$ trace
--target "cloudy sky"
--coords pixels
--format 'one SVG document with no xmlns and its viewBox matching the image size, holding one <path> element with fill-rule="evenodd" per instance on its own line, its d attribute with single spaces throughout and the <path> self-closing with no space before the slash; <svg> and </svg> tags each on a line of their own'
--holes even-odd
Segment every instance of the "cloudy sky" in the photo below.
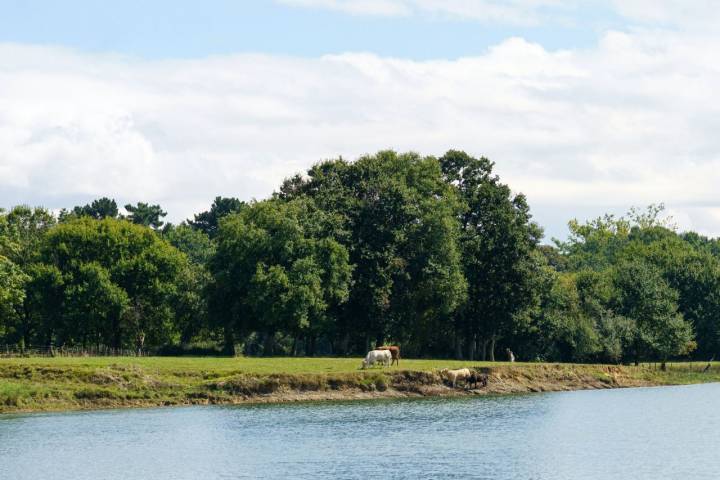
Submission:
<svg viewBox="0 0 720 480">
<path fill-rule="evenodd" d="M 720 9 L 710 0 L 581 0 L 574 2 L 555 0 L 177 0 L 101 2 L 90 0 L 0 0 L 0 207 L 25 203 L 53 208 L 70 207 L 107 194 L 121 203 L 143 201 L 162 204 L 175 222 L 207 208 L 215 195 L 260 198 L 268 196 L 284 177 L 303 170 L 316 161 L 340 155 L 350 158 L 388 148 L 439 155 L 451 147 L 493 159 L 503 180 L 528 197 L 536 219 L 546 227 L 548 237 L 565 237 L 568 218 L 586 219 L 607 212 L 623 213 L 631 206 L 665 202 L 679 227 L 715 236 L 720 233 L 720 66 L 718 62 Z"/>
</svg>

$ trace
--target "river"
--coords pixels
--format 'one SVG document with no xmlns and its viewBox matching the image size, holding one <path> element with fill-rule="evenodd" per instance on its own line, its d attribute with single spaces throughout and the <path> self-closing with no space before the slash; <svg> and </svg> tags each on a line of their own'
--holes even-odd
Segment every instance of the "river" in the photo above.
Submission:
<svg viewBox="0 0 720 480">
<path fill-rule="evenodd" d="M 0 480 L 170 479 L 308 478 L 317 479 L 372 478 L 401 479 L 441 478 L 520 479 L 720 479 L 720 383 L 690 386 L 568 392 L 485 398 L 404 400 L 223 407 L 192 407 L 0 416 Z"/>
</svg>

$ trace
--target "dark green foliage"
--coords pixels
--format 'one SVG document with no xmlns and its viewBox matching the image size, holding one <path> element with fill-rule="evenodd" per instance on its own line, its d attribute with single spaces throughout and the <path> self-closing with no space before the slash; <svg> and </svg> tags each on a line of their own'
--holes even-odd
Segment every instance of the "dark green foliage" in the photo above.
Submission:
<svg viewBox="0 0 720 480">
<path fill-rule="evenodd" d="M 207 291 L 211 282 L 211 277 L 208 267 L 210 260 L 215 254 L 215 245 L 203 231 L 196 230 L 187 225 L 183 224 L 176 227 L 171 225 L 166 226 L 163 232 L 164 238 L 172 245 L 186 255 L 190 261 L 184 266 L 178 275 L 177 280 L 178 288 L 173 300 L 176 317 L 176 325 L 180 332 L 180 338 L 181 344 L 186 344 L 199 335 L 207 337 L 209 332 L 207 312 Z"/>
<path fill-rule="evenodd" d="M 458 317 L 458 328 L 465 334 L 469 344 L 469 358 L 474 358 L 476 342 L 481 341 L 484 360 L 486 350 L 491 360 L 495 359 L 495 345 L 499 339 L 512 335 L 517 329 L 517 323 L 524 311 L 532 305 L 536 266 L 533 255 L 543 232 L 532 220 L 524 195 L 513 195 L 509 187 L 501 183 L 496 175 L 492 174 L 493 163 L 484 158 L 475 158 L 458 151 L 450 151 L 440 159 L 443 174 L 447 182 L 455 187 L 462 204 L 459 241 L 462 254 L 464 273 L 468 283 L 468 300 L 460 311 Z"/>
<path fill-rule="evenodd" d="M 76 206 L 69 212 L 65 210 L 61 211 L 60 216 L 60 222 L 75 217 L 88 216 L 95 219 L 112 218 L 118 218 L 119 214 L 118 207 L 115 200 L 104 197 L 94 200 L 93 202 L 84 206 Z"/>
<path fill-rule="evenodd" d="M 684 320 L 677 307 L 678 293 L 668 285 L 657 268 L 645 262 L 637 261 L 618 265 L 615 279 L 617 291 L 617 311 L 625 317 L 634 319 L 637 326 L 632 348 L 636 357 L 647 358 L 658 358 L 664 361 L 669 357 L 688 353 L 693 349 L 692 342 L 693 336 L 691 326 Z"/>
<path fill-rule="evenodd" d="M 189 220 L 188 223 L 192 228 L 202 231 L 211 238 L 214 238 L 217 234 L 219 227 L 220 220 L 224 217 L 232 213 L 236 213 L 240 211 L 245 204 L 238 199 L 230 197 L 230 198 L 217 196 L 214 200 L 210 210 L 194 215 L 194 220 Z"/>
<path fill-rule="evenodd" d="M 98 220 L 83 217 L 60 224 L 45 235 L 40 251 L 42 262 L 34 276 L 32 297 L 36 310 L 45 318 L 43 335 L 59 344 L 101 344 L 116 347 L 128 346 L 142 348 L 145 339 L 152 345 L 162 344 L 172 340 L 175 333 L 173 298 L 177 293 L 179 275 L 187 265 L 186 257 L 149 229 L 121 220 L 110 219 Z"/>
<path fill-rule="evenodd" d="M 5 339 L 17 343 L 22 347 L 28 343 L 37 327 L 30 308 L 27 287 L 32 278 L 32 273 L 40 259 L 39 252 L 45 234 L 56 222 L 52 214 L 45 209 L 20 205 L 7 212 L 0 210 L 0 291 L 0 295 L 7 297 L 7 303 L 0 307 L 0 331 L 5 331 Z"/>
<path fill-rule="evenodd" d="M 670 221 L 661 217 L 663 205 L 652 205 L 644 212 L 634 209 L 625 217 L 607 216 L 582 224 L 576 221 L 570 222 L 571 236 L 568 242 L 557 242 L 560 251 L 566 259 L 564 268 L 578 271 L 577 282 L 586 314 L 593 318 L 600 337 L 600 359 L 613 361 L 649 358 L 661 360 L 694 352 L 701 358 L 710 358 L 718 352 L 719 313 L 720 262 L 712 253 L 711 242 L 691 234 L 677 235 Z"/>
<path fill-rule="evenodd" d="M 130 213 L 126 218 L 135 224 L 150 227 L 154 229 L 160 229 L 164 223 L 161 219 L 165 217 L 168 213 L 163 211 L 160 205 L 150 205 L 139 201 L 136 205 L 129 204 L 125 205 L 125 209 Z"/>
<path fill-rule="evenodd" d="M 312 339 L 328 320 L 327 315 L 330 308 L 346 301 L 351 271 L 346 250 L 332 238 L 319 236 L 313 227 L 322 212 L 316 211 L 310 200 L 297 199 L 289 202 L 274 200 L 253 203 L 239 213 L 227 216 L 222 222 L 217 237 L 217 252 L 210 265 L 214 278 L 210 297 L 213 315 L 224 332 L 228 349 L 233 349 L 235 340 L 255 331 L 265 336 L 265 353 L 273 353 L 275 334 L 280 332 Z"/>
<path fill-rule="evenodd" d="M 128 217 L 121 220 L 115 201 L 105 197 L 60 213 L 60 224 L 48 210 L 23 206 L 0 212 L 0 344 L 63 346 L 89 345 L 137 349 L 162 347 L 165 352 L 233 352 L 239 345 L 247 354 L 356 354 L 381 343 L 401 344 L 403 355 L 493 359 L 510 347 L 520 360 L 538 360 L 622 362 L 667 359 L 691 355 L 704 360 L 720 355 L 720 243 L 692 232 L 678 234 L 671 222 L 662 217 L 662 204 L 631 211 L 624 217 L 608 215 L 583 223 L 571 220 L 569 239 L 539 246 L 543 231 L 533 221 L 526 198 L 501 182 L 491 161 L 451 150 L 440 158 L 384 151 L 350 162 L 341 158 L 320 162 L 305 174 L 288 178 L 270 199 L 246 203 L 231 197 L 216 197 L 209 210 L 178 226 L 164 223 L 160 205 L 127 204 Z"/>
<path fill-rule="evenodd" d="M 207 265 L 215 253 L 215 245 L 208 236 L 202 230 L 196 230 L 185 224 L 177 226 L 168 225 L 163 231 L 163 236 L 169 243 L 188 256 L 192 263 L 199 265 Z"/>
<path fill-rule="evenodd" d="M 26 295 L 26 284 L 29 278 L 21 269 L 6 257 L 0 254 L 0 338 L 12 338 L 17 332 L 20 322 L 22 308 L 24 304 Z"/>
<path fill-rule="evenodd" d="M 405 350 L 415 354 L 446 354 L 453 332 L 450 321 L 453 313 L 465 298 L 466 284 L 461 270 L 457 216 L 461 206 L 453 188 L 443 180 L 439 162 L 435 158 L 384 151 L 351 163 L 341 159 L 323 162 L 311 168 L 306 179 L 295 177 L 285 182 L 277 196 L 281 199 L 313 198 L 316 206 L 327 213 L 316 227 L 347 247 L 353 268 L 352 287 L 348 303 L 336 312 L 335 345 L 340 352 L 363 351 L 373 344 L 380 344 L 388 340 L 403 343 Z"/>
</svg>

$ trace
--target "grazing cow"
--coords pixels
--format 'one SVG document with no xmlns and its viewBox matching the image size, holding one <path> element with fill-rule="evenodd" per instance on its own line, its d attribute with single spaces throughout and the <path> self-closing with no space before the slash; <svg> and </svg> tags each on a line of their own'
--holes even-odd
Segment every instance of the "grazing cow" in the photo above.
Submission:
<svg viewBox="0 0 720 480">
<path fill-rule="evenodd" d="M 506 348 L 506 352 L 508 357 L 508 360 L 511 362 L 515 362 L 515 356 L 513 352 L 508 348 Z"/>
<path fill-rule="evenodd" d="M 368 352 L 365 358 L 362 362 L 362 368 L 364 369 L 375 365 L 376 364 L 380 364 L 383 366 L 390 366 L 392 360 L 392 356 L 390 351 L 386 350 L 373 350 Z"/>
<path fill-rule="evenodd" d="M 451 370 L 447 369 L 440 370 L 441 375 L 445 377 L 451 383 L 453 388 L 456 388 L 457 382 L 461 380 L 466 382 L 471 375 L 471 371 L 467 368 L 462 368 L 460 369 Z"/>
<path fill-rule="evenodd" d="M 391 365 L 397 363 L 398 367 L 399 365 L 400 353 L 400 346 L 396 346 L 392 345 L 394 346 L 384 346 L 376 347 L 376 350 L 386 350 L 390 351 L 392 358 L 392 360 Z"/>
</svg>

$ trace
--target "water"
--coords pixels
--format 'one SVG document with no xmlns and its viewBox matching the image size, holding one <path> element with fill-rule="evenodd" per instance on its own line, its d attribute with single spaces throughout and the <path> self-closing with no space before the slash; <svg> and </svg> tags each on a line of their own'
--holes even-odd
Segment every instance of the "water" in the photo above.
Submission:
<svg viewBox="0 0 720 480">
<path fill-rule="evenodd" d="M 16 480 L 31 479 L 130 479 L 357 478 L 417 479 L 422 478 L 554 479 L 716 479 L 720 474 L 720 407 L 720 383 L 694 386 L 539 394 L 509 397 L 227 407 L 200 407 L 0 416 L 0 479 Z"/>
</svg>

